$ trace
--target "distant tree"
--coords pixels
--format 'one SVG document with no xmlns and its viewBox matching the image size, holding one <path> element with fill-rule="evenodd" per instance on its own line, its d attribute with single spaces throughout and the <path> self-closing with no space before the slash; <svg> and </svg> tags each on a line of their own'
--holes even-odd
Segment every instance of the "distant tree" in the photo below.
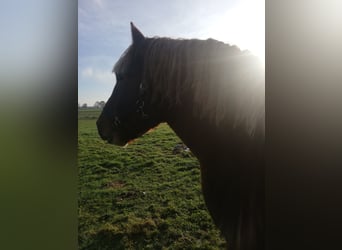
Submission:
<svg viewBox="0 0 342 250">
<path fill-rule="evenodd" d="M 106 102 L 104 101 L 100 101 L 100 107 L 103 108 L 105 106 Z"/>
<path fill-rule="evenodd" d="M 105 102 L 103 101 L 96 101 L 94 105 L 94 107 L 102 109 L 105 105 Z"/>
<path fill-rule="evenodd" d="M 87 104 L 85 102 L 82 106 L 82 108 L 87 108 Z"/>
</svg>

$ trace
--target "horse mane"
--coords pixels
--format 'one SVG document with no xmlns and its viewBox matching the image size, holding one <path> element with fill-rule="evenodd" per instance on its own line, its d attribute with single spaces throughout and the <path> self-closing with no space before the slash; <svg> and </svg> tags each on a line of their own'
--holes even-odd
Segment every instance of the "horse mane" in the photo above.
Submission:
<svg viewBox="0 0 342 250">
<path fill-rule="evenodd" d="M 243 126 L 251 136 L 258 127 L 264 130 L 264 118 L 265 114 L 264 105 L 265 100 L 264 85 L 264 69 L 259 59 L 247 51 L 242 51 L 237 47 L 211 39 L 206 40 L 188 39 L 155 38 L 146 38 L 146 45 L 144 52 L 143 86 L 148 89 L 153 102 L 158 103 L 162 102 L 168 105 L 180 105 L 186 100 L 190 100 L 193 104 L 193 113 L 203 119 L 207 118 L 218 125 L 222 122 L 228 121 L 235 126 Z M 127 60 L 133 59 L 129 48 L 115 66 L 114 70 L 126 68 Z"/>
</svg>

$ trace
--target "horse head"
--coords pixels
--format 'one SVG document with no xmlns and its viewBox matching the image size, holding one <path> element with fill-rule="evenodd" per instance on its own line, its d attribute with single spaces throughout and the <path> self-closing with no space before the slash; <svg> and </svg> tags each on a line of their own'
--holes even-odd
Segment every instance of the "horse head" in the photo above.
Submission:
<svg viewBox="0 0 342 250">
<path fill-rule="evenodd" d="M 146 37 L 131 23 L 132 44 L 123 54 L 113 68 L 113 73 L 115 73 L 117 82 L 112 94 L 104 107 L 102 112 L 97 121 L 97 125 L 98 131 L 102 139 L 112 144 L 123 146 L 131 140 L 140 136 L 157 125 L 162 121 L 161 114 L 156 106 L 151 104 L 149 100 L 149 94 L 143 79 L 144 55 L 144 48 Z"/>
</svg>

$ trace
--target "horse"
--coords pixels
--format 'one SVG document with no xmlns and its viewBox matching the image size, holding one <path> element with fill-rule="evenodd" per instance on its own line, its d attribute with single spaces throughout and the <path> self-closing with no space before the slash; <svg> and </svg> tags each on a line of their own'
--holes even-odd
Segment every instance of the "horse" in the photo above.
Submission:
<svg viewBox="0 0 342 250">
<path fill-rule="evenodd" d="M 205 203 L 214 222 L 226 239 L 228 250 L 247 250 L 264 249 L 264 182 L 265 106 L 264 67 L 260 60 L 249 51 L 212 39 L 203 40 L 195 39 L 174 39 L 162 37 L 145 37 L 131 21 L 132 43 L 122 55 L 113 68 L 117 81 L 113 91 L 97 121 L 97 126 L 100 137 L 111 144 L 123 146 L 163 122 L 167 123 L 187 146 L 199 161 L 201 170 L 201 185 Z"/>
</svg>

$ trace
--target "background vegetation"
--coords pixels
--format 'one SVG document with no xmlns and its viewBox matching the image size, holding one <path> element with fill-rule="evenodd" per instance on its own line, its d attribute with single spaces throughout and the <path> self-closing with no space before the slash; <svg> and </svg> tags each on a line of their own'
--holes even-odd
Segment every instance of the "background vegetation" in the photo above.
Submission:
<svg viewBox="0 0 342 250">
<path fill-rule="evenodd" d="M 78 147 L 79 177 L 79 249 L 220 249 L 224 248 L 224 242 L 214 225 L 206 209 L 200 187 L 200 171 L 198 162 L 189 151 L 182 149 L 174 150 L 182 142 L 166 124 L 161 124 L 153 131 L 136 140 L 126 148 L 119 147 L 107 144 L 100 139 L 97 133 L 95 122 L 100 112 L 99 109 L 79 109 Z"/>
</svg>

